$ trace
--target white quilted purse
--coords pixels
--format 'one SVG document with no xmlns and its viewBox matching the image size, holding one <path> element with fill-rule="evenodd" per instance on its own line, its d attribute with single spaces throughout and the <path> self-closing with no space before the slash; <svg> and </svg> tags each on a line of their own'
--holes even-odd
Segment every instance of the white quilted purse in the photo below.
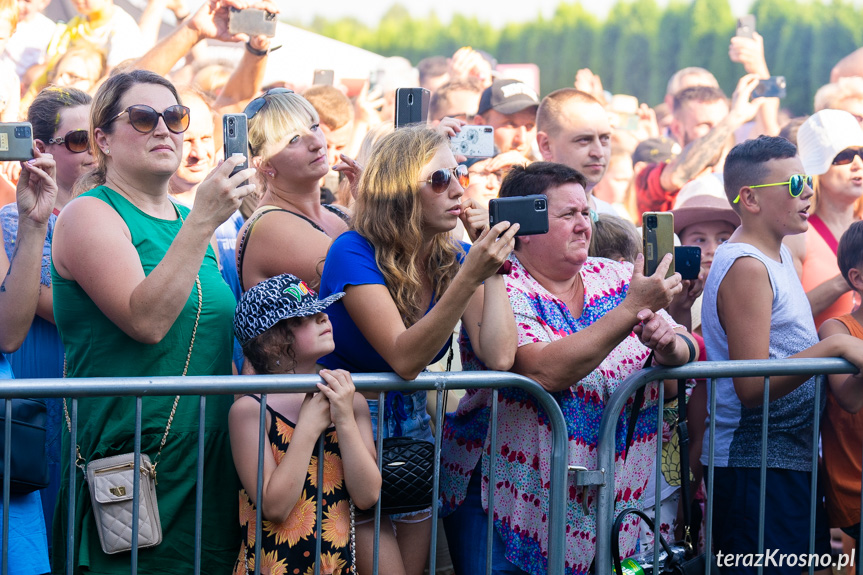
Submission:
<svg viewBox="0 0 863 575">
<path fill-rule="evenodd" d="M 93 510 L 102 549 L 107 555 L 131 550 L 132 542 L 133 487 L 134 475 L 134 453 L 128 453 L 91 461 L 87 466 L 87 477 Z M 162 532 L 155 490 L 155 472 L 147 454 L 142 452 L 140 462 L 138 548 L 154 547 L 162 542 Z"/>
</svg>

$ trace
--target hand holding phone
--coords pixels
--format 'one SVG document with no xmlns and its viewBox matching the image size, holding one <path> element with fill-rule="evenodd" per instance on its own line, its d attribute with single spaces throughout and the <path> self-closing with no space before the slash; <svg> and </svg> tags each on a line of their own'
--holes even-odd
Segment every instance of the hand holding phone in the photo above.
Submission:
<svg viewBox="0 0 863 575">
<path fill-rule="evenodd" d="M 231 34 L 246 34 L 251 37 L 252 36 L 263 35 L 271 38 L 276 35 L 277 21 L 277 14 L 268 11 L 250 8 L 239 10 L 231 6 L 229 16 L 228 29 Z"/>
<path fill-rule="evenodd" d="M 491 227 L 503 221 L 508 221 L 511 225 L 517 223 L 521 226 L 515 235 L 520 236 L 544 234 L 548 232 L 549 228 L 547 196 L 540 194 L 520 196 L 501 198 L 494 198 L 489 201 L 489 226 Z"/>
<path fill-rule="evenodd" d="M 664 256 L 669 253 L 674 255 L 674 231 L 673 214 L 669 212 L 644 212 L 642 231 L 643 236 L 644 276 L 653 276 Z M 675 272 L 675 263 L 673 257 L 665 277 L 671 277 Z"/>
<path fill-rule="evenodd" d="M 33 158 L 33 140 L 32 127 L 29 122 L 14 122 L 10 123 L 0 123 L 0 161 L 25 161 Z"/>
<path fill-rule="evenodd" d="M 231 173 L 231 176 L 249 167 L 248 157 L 249 155 L 247 116 L 243 113 L 236 114 L 227 114 L 223 115 L 223 146 L 225 160 L 237 154 L 240 154 L 245 157 L 244 162 L 234 168 Z M 247 185 L 247 181 L 241 185 Z"/>
</svg>

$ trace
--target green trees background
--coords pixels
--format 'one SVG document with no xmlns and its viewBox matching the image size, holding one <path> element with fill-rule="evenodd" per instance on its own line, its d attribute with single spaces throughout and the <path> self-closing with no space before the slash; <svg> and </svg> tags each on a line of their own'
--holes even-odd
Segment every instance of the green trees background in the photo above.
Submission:
<svg viewBox="0 0 863 575">
<path fill-rule="evenodd" d="M 536 63 L 541 69 L 541 92 L 545 94 L 560 87 L 572 85 L 576 71 L 586 66 L 601 76 L 605 88 L 611 92 L 631 94 L 652 105 L 661 102 L 668 79 L 675 70 L 688 66 L 702 66 L 712 71 L 730 96 L 744 68 L 728 59 L 728 44 L 737 24 L 727 0 L 672 0 L 662 9 L 655 0 L 617 0 L 605 20 L 598 19 L 579 3 L 561 2 L 551 20 L 538 15 L 534 21 L 509 24 L 500 30 L 477 18 L 455 15 L 450 23 L 442 22 L 433 12 L 424 18 L 413 18 L 402 5 L 393 5 L 375 29 L 353 18 L 332 19 L 316 18 L 309 27 L 313 31 L 387 56 L 402 55 L 415 63 L 428 56 L 452 54 L 465 44 L 492 53 L 500 63 Z M 814 92 L 829 80 L 830 70 L 841 58 L 860 46 L 863 39 L 863 10 L 848 0 L 755 0 L 750 12 L 756 15 L 758 32 L 764 37 L 767 62 L 772 74 L 787 77 L 789 95 L 782 103 L 795 114 L 811 113 Z"/>
</svg>

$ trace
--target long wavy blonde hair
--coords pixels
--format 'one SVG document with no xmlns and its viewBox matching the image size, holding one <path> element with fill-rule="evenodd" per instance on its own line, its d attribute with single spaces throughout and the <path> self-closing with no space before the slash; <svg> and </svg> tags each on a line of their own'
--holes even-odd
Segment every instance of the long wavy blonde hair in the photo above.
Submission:
<svg viewBox="0 0 863 575">
<path fill-rule="evenodd" d="M 419 192 L 424 184 L 419 183 L 421 170 L 432 160 L 439 148 L 449 145 L 446 138 L 425 126 L 412 126 L 399 129 L 381 139 L 375 147 L 361 176 L 353 226 L 356 231 L 371 243 L 375 251 L 375 259 L 385 278 L 386 284 L 407 328 L 416 323 L 426 312 L 422 298 L 422 277 L 427 276 L 432 287 L 434 302 L 438 301 L 451 283 L 459 268 L 457 255 L 463 252 L 461 246 L 447 233 L 439 233 L 434 237 L 427 259 L 421 260 L 423 237 L 423 215 Z"/>
</svg>

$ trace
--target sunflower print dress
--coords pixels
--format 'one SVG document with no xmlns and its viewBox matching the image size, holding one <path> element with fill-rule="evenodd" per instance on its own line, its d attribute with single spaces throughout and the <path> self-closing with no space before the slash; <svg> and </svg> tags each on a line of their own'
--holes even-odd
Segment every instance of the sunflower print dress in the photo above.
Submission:
<svg viewBox="0 0 863 575">
<path fill-rule="evenodd" d="M 302 493 L 300 498 L 285 521 L 281 523 L 262 520 L 261 575 L 310 575 L 314 573 L 316 539 L 318 535 L 315 528 L 317 485 L 317 448 L 310 460 Z M 352 575 L 350 500 L 344 481 L 343 468 L 335 428 L 325 432 L 321 541 L 321 575 Z M 234 571 L 234 575 L 247 575 L 255 572 L 256 508 L 245 490 L 239 492 L 239 517 L 242 535 L 241 547 Z M 281 461 L 287 451 L 296 425 L 268 406 L 272 423 L 268 433 L 271 448 L 277 464 Z"/>
</svg>

